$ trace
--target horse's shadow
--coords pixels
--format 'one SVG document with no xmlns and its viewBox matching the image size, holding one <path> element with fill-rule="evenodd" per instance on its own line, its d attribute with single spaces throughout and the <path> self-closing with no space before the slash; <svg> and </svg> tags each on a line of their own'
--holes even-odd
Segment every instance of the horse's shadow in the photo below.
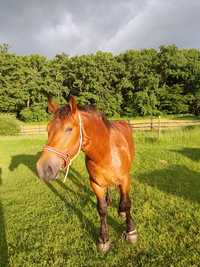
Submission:
<svg viewBox="0 0 200 267">
<path fill-rule="evenodd" d="M 6 237 L 5 227 L 4 218 L 3 208 L 0 200 L 0 266 L 8 267 L 9 266 L 8 259 L 8 247 Z M 0 167 L 0 187 L 2 184 L 2 170 Z"/>
<path fill-rule="evenodd" d="M 86 205 L 91 205 L 95 210 L 97 206 L 95 202 L 92 198 L 93 193 L 88 186 L 83 183 L 84 179 L 76 169 L 71 166 L 69 171 L 68 178 L 74 185 L 75 189 L 71 188 L 58 179 L 50 183 L 44 183 L 49 189 L 53 193 L 62 201 L 67 209 L 71 209 L 74 211 L 82 225 L 82 228 L 85 229 L 93 240 L 97 240 L 98 230 L 94 224 L 84 213 L 83 211 Z M 9 166 L 9 170 L 13 171 L 21 164 L 26 166 L 36 175 L 36 163 L 39 158 L 40 153 L 36 153 L 38 154 L 32 155 L 22 154 L 13 156 L 11 162 Z M 116 232 L 122 231 L 122 225 L 120 224 L 108 214 L 108 223 L 114 230 Z M 79 196 L 78 202 L 73 203 L 66 198 L 68 191 L 72 195 L 77 198 L 77 192 Z M 61 186 L 67 193 L 64 195 L 59 190 L 57 185 Z"/>
<path fill-rule="evenodd" d="M 39 152 L 34 155 L 30 154 L 24 154 L 14 155 L 11 160 L 9 167 L 10 172 L 11 171 L 14 171 L 20 164 L 24 165 L 30 169 L 35 175 L 36 173 L 36 163 L 39 158 L 41 153 Z"/>
</svg>

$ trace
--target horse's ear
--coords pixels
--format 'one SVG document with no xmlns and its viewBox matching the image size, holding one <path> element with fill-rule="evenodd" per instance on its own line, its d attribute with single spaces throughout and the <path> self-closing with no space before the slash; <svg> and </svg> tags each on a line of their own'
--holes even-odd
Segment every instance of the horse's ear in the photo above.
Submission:
<svg viewBox="0 0 200 267">
<path fill-rule="evenodd" d="M 51 98 L 49 99 L 48 100 L 48 112 L 53 113 L 54 113 L 59 109 L 59 105 Z"/>
<path fill-rule="evenodd" d="M 76 98 L 74 96 L 70 96 L 69 103 L 69 104 L 71 111 L 72 114 L 75 114 L 77 110 L 77 105 Z"/>
</svg>

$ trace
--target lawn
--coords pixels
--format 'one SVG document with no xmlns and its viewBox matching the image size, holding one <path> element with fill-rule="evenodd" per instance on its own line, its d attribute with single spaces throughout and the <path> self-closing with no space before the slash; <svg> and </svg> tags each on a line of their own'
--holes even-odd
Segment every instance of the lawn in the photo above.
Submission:
<svg viewBox="0 0 200 267">
<path fill-rule="evenodd" d="M 35 174 L 35 164 L 45 140 L 43 136 L 27 137 L 23 136 L 15 137 L 0 137 L 0 263 L 0 267 L 13 266 L 42 266 L 75 266 L 95 267 L 118 266 L 154 266 L 165 267 L 170 266 L 181 267 L 200 266 L 200 233 L 199 229 L 200 221 L 200 128 L 182 130 L 167 131 L 161 135 L 160 140 L 156 140 L 156 133 L 137 132 L 135 137 L 136 147 L 136 158 L 132 170 L 132 184 L 131 197 L 133 206 L 132 213 L 135 219 L 139 235 L 139 239 L 136 245 L 130 245 L 120 238 L 125 227 L 117 214 L 117 209 L 119 197 L 115 188 L 111 190 L 113 198 L 108 217 L 110 236 L 112 243 L 112 249 L 106 254 L 98 253 L 95 243 L 98 235 L 99 219 L 97 214 L 95 197 L 91 191 L 88 176 L 84 164 L 84 157 L 82 153 L 73 164 L 67 182 L 63 184 L 63 174 L 61 174 L 59 180 L 47 185 L 40 181 Z"/>
</svg>

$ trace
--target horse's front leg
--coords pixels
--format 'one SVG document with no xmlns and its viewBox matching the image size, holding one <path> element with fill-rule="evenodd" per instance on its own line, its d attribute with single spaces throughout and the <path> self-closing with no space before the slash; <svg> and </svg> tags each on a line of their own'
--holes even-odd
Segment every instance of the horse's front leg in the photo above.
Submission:
<svg viewBox="0 0 200 267">
<path fill-rule="evenodd" d="M 101 251 L 105 252 L 109 250 L 110 246 L 108 230 L 107 219 L 107 203 L 105 195 L 105 189 L 96 184 L 95 182 L 91 181 L 91 185 L 94 192 L 97 198 L 97 208 L 100 218 L 100 231 L 99 238 L 97 242 L 97 248 Z"/>
</svg>

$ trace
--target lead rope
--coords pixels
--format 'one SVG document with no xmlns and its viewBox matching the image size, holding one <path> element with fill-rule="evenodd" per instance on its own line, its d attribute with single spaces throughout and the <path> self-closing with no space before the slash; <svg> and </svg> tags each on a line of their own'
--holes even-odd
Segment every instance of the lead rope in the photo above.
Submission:
<svg viewBox="0 0 200 267">
<path fill-rule="evenodd" d="M 78 113 L 79 120 L 80 132 L 80 140 L 79 147 L 77 152 L 74 156 L 74 157 L 69 160 L 69 163 L 66 170 L 65 176 L 63 182 L 64 183 L 65 183 L 69 170 L 69 168 L 72 162 L 79 154 L 81 150 L 83 138 L 82 127 L 82 120 L 80 114 Z"/>
</svg>

